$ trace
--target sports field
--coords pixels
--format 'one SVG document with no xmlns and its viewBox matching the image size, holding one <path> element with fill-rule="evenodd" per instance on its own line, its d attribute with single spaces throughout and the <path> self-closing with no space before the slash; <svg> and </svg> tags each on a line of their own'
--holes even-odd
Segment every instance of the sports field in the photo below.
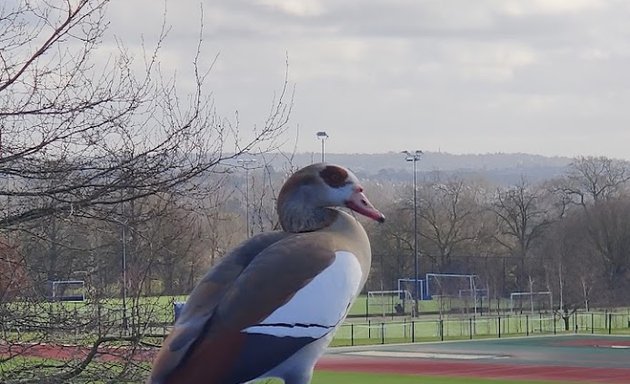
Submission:
<svg viewBox="0 0 630 384">
<path fill-rule="evenodd" d="M 609 383 L 613 384 L 630 383 L 630 337 L 617 336 L 564 335 L 554 336 L 481 340 L 437 343 L 426 343 L 371 346 L 332 349 L 318 364 L 314 383 L 336 382 L 349 384 L 354 383 L 460 383 L 465 380 L 465 384 L 490 383 Z M 344 371 L 348 375 L 339 375 Z"/>
</svg>

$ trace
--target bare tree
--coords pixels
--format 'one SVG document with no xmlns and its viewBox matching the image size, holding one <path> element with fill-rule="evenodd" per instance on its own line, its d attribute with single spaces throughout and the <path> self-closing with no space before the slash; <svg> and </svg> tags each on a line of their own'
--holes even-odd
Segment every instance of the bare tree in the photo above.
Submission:
<svg viewBox="0 0 630 384">
<path fill-rule="evenodd" d="M 561 189 L 567 196 L 571 198 L 577 203 L 584 206 L 590 202 L 595 203 L 613 198 L 618 197 L 623 190 L 624 185 L 630 180 L 630 164 L 626 161 L 616 160 L 605 157 L 578 157 L 570 164 L 568 173 L 566 177 L 566 181 Z"/>
<path fill-rule="evenodd" d="M 518 260 L 517 286 L 521 289 L 525 289 L 528 283 L 526 267 L 526 261 L 534 242 L 540 238 L 546 228 L 553 220 L 551 213 L 544 207 L 542 199 L 542 191 L 532 189 L 523 178 L 520 183 L 507 189 L 498 189 L 496 199 L 492 208 L 498 220 L 498 234 L 494 237 L 496 241 L 510 251 L 513 256 Z"/>
<path fill-rule="evenodd" d="M 206 266 L 206 259 L 194 258 L 208 241 L 200 235 L 205 217 L 185 209 L 188 202 L 202 200 L 215 189 L 217 178 L 228 171 L 224 163 L 250 151 L 263 152 L 276 148 L 276 139 L 287 129 L 291 103 L 286 75 L 264 121 L 244 141 L 238 121 L 217 116 L 206 81 L 215 59 L 203 62 L 201 37 L 189 70 L 193 77 L 192 91 L 183 93 L 175 78 L 161 70 L 160 51 L 167 38 L 168 27 L 164 26 L 154 47 L 146 47 L 140 56 L 132 56 L 121 42 L 106 60 L 99 59 L 107 25 L 107 0 L 27 1 L 0 3 L 0 230 L 7 246 L 0 249 L 0 274 L 36 276 L 31 285 L 24 276 L 16 297 L 16 282 L 0 282 L 0 319 L 3 343 L 0 347 L 0 362 L 11 361 L 10 369 L 0 369 L 0 381 L 29 383 L 107 382 L 140 381 L 147 368 L 135 358 L 148 335 L 172 321 L 170 303 L 147 304 L 148 298 L 142 298 L 163 263 L 171 262 L 178 290 L 186 288 Z M 46 302 L 41 287 L 51 278 L 66 278 L 80 269 L 86 284 L 90 302 L 76 303 Z M 46 345 L 72 349 L 70 359 L 61 361 L 23 359 Z M 128 278 L 120 279 L 120 255 L 129 253 Z M 121 308 L 119 294 L 122 282 L 130 294 L 131 306 Z M 103 355 L 114 356 L 111 361 L 96 358 Z M 130 329 L 125 326 L 128 314 L 131 321 Z"/>
<path fill-rule="evenodd" d="M 471 242 L 477 238 L 477 230 L 474 225 L 479 222 L 474 220 L 475 215 L 481 211 L 477 199 L 477 191 L 472 183 L 466 183 L 458 177 L 453 177 L 443 182 L 438 177 L 435 181 L 422 185 L 420 192 L 420 205 L 419 214 L 422 219 L 421 229 L 425 252 L 430 255 L 432 251 L 436 253 L 435 261 L 438 271 L 442 272 L 452 267 L 452 255 L 463 252 L 464 244 Z"/>
<path fill-rule="evenodd" d="M 13 6 L 5 4 L 0 9 L 0 133 L 0 196 L 3 207 L 0 228 L 10 229 L 41 217 L 57 214 L 68 214 L 92 216 L 123 202 L 169 190 L 183 193 L 196 190 L 203 185 L 203 175 L 224 161 L 254 149 L 268 149 L 286 127 L 290 104 L 286 102 L 286 80 L 264 124 L 255 130 L 252 140 L 241 141 L 238 123 L 219 118 L 214 111 L 212 101 L 204 84 L 212 64 L 203 69 L 201 61 L 201 42 L 189 72 L 194 73 L 195 89 L 188 96 L 179 95 L 175 80 L 164 75 L 159 68 L 159 50 L 167 34 L 164 29 L 153 52 L 147 53 L 140 72 L 136 60 L 122 47 L 104 65 L 93 59 L 107 25 L 105 17 L 107 1 L 75 0 L 62 3 L 22 1 Z M 225 147 L 228 141 L 235 142 L 228 151 Z"/>
<path fill-rule="evenodd" d="M 590 237 L 595 249 L 595 254 L 600 256 L 606 272 L 606 281 L 608 288 L 619 296 L 613 299 L 623 299 L 628 286 L 627 279 L 630 273 L 630 201 L 626 200 L 608 201 L 593 208 L 587 218 L 587 226 Z"/>
<path fill-rule="evenodd" d="M 401 201 L 379 206 L 388 219 L 388 224 L 384 226 L 366 226 L 372 244 L 373 262 L 372 266 L 373 270 L 369 277 L 367 284 L 367 290 L 386 290 L 397 289 L 397 279 L 404 278 L 413 278 L 413 233 L 412 216 L 413 212 L 406 208 Z"/>
<path fill-rule="evenodd" d="M 602 273 L 602 267 L 593 256 L 593 250 L 583 220 L 584 216 L 580 211 L 570 216 L 563 218 L 549 227 L 545 232 L 542 243 L 535 261 L 541 267 L 537 272 L 538 276 L 543 276 L 550 282 L 549 289 L 558 299 L 558 305 L 555 309 L 561 311 L 560 315 L 565 315 L 582 306 L 588 311 L 589 306 L 590 294 L 596 283 L 596 277 Z"/>
<path fill-rule="evenodd" d="M 0 302 L 5 302 L 10 301 L 19 296 L 21 292 L 26 291 L 32 286 L 32 282 L 28 275 L 26 265 L 27 264 L 24 256 L 17 245 L 19 243 L 15 240 L 7 237 L 0 239 Z"/>
<path fill-rule="evenodd" d="M 630 179 L 630 165 L 627 161 L 610 159 L 605 157 L 578 157 L 571 165 L 567 176 L 560 183 L 556 190 L 561 192 L 565 199 L 581 207 L 581 212 L 573 212 L 574 216 L 579 217 L 581 226 L 585 231 L 585 235 L 590 241 L 590 257 L 595 259 L 598 255 L 605 274 L 600 282 L 612 296 L 609 300 L 617 300 L 624 296 L 619 294 L 627 275 L 629 266 L 627 254 L 628 253 L 627 224 L 625 218 L 627 211 L 627 186 Z M 592 287 L 589 276 L 581 276 L 583 296 L 588 296 Z"/>
</svg>

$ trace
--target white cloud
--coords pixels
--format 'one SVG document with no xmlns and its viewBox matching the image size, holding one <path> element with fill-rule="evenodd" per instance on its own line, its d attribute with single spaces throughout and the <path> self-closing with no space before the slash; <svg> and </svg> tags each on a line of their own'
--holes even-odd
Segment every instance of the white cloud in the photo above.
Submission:
<svg viewBox="0 0 630 384">
<path fill-rule="evenodd" d="M 289 56 L 291 80 L 297 84 L 292 122 L 301 127 L 298 151 L 318 151 L 318 143 L 313 133 L 324 128 L 332 136 L 326 146 L 332 151 L 357 152 L 397 150 L 407 146 L 457 152 L 530 152 L 550 154 L 591 153 L 596 146 L 599 153 L 628 157 L 624 143 L 630 141 L 630 131 L 618 128 L 629 126 L 630 116 L 626 109 L 630 99 L 630 14 L 630 3 L 623 0 L 442 0 L 428 1 L 406 0 L 204 0 L 204 57 L 208 60 L 221 53 L 210 82 L 222 112 L 239 111 L 244 129 L 263 119 L 275 91 L 283 81 L 285 54 Z M 179 79 L 185 76 L 199 31 L 199 4 L 169 0 L 167 21 L 173 28 L 165 47 L 164 66 L 178 69 Z M 159 32 L 162 10 L 153 0 L 111 1 L 112 29 L 133 47 L 140 33 L 151 35 Z"/>
<path fill-rule="evenodd" d="M 290 15 L 303 17 L 304 16 L 316 16 L 322 14 L 324 10 L 322 3 L 317 0 L 258 0 L 259 3 L 279 10 Z"/>
<path fill-rule="evenodd" d="M 597 9 L 601 9 L 605 7 L 607 2 L 599 0 L 530 0 L 526 1 L 518 0 L 512 0 L 508 1 L 500 1 L 496 4 L 501 4 L 509 14 L 522 16 L 523 15 L 541 14 L 556 15 L 562 15 L 568 13 L 591 11 Z"/>
</svg>

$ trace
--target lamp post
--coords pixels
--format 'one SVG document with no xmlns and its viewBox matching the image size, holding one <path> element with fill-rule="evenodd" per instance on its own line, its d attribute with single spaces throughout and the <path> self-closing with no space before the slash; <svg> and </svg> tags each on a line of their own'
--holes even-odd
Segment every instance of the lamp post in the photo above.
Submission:
<svg viewBox="0 0 630 384">
<path fill-rule="evenodd" d="M 325 140 L 329 137 L 325 131 L 320 131 L 316 133 L 317 138 L 321 140 L 321 162 L 324 162 L 325 160 Z"/>
<path fill-rule="evenodd" d="M 257 159 L 251 158 L 246 158 L 244 159 L 238 159 L 237 162 L 242 165 L 245 169 L 246 173 L 246 224 L 247 238 L 251 237 L 250 229 L 250 225 L 249 192 L 249 174 L 250 164 L 255 163 Z"/>
<path fill-rule="evenodd" d="M 416 164 L 420 159 L 423 152 L 420 150 L 415 150 L 413 153 L 408 151 L 402 151 L 405 156 L 405 160 L 409 162 L 413 162 L 413 188 L 414 224 L 414 284 L 415 290 L 414 299 L 414 310 L 417 317 L 418 312 L 418 304 L 419 292 L 418 279 L 419 275 L 418 246 L 418 233 L 417 210 L 417 179 Z"/>
</svg>

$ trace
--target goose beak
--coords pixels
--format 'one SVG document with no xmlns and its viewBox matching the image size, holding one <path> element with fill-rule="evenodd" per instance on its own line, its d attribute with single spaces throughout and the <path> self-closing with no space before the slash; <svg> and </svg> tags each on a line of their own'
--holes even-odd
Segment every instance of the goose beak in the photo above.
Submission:
<svg viewBox="0 0 630 384">
<path fill-rule="evenodd" d="M 385 222 L 385 216 L 372 205 L 367 198 L 363 192 L 362 188 L 357 188 L 352 194 L 348 200 L 346 200 L 345 205 L 350 209 L 369 218 L 381 223 Z"/>
</svg>

